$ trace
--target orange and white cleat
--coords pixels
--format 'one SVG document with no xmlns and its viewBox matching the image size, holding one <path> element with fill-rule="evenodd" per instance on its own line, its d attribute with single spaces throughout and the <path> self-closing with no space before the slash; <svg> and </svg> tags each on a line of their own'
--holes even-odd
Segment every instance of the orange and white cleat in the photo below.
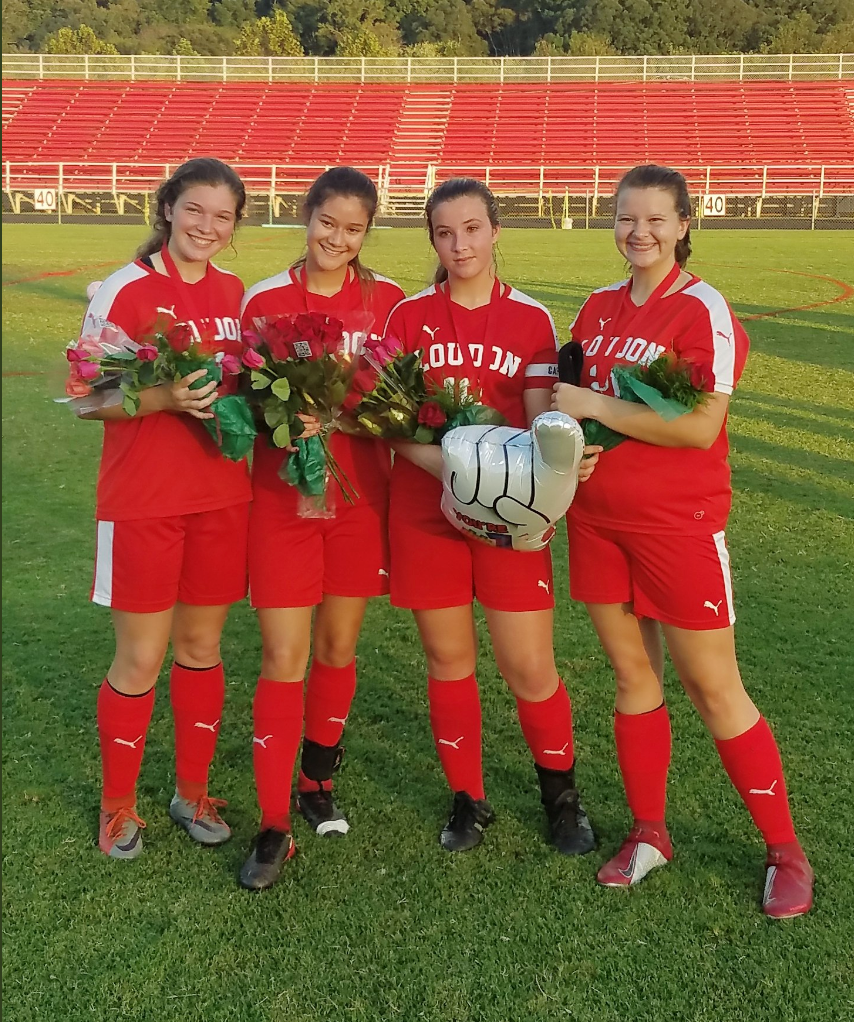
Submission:
<svg viewBox="0 0 854 1022">
<path fill-rule="evenodd" d="M 134 859 L 142 853 L 143 848 L 141 830 L 147 826 L 138 816 L 134 807 L 123 807 L 114 812 L 100 812 L 99 849 L 110 857 L 118 859 Z"/>
</svg>

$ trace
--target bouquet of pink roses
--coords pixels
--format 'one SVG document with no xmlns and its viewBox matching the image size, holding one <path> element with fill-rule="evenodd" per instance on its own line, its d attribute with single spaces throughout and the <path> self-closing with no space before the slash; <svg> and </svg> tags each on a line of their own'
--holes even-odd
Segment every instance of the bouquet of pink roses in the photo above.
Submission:
<svg viewBox="0 0 854 1022">
<path fill-rule="evenodd" d="M 84 413 L 119 403 L 130 417 L 138 413 L 141 391 L 163 383 L 170 383 L 202 368 L 206 373 L 190 386 L 196 390 L 211 381 L 222 382 L 224 374 L 235 376 L 241 371 L 240 360 L 234 355 L 218 350 L 214 342 L 199 337 L 187 323 L 155 327 L 152 336 L 141 343 L 134 342 L 118 327 L 108 321 L 88 317 L 80 336 L 65 349 L 70 371 L 65 389 L 75 411 Z M 251 412 L 244 398 L 235 393 L 218 397 L 211 407 L 214 418 L 201 420 L 225 457 L 237 461 L 247 455 L 256 434 Z"/>
</svg>

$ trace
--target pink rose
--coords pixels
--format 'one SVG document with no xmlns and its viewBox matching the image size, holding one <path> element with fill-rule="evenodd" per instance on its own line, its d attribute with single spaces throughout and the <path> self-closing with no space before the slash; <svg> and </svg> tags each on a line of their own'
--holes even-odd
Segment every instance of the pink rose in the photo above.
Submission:
<svg viewBox="0 0 854 1022">
<path fill-rule="evenodd" d="M 242 358 L 243 365 L 250 369 L 259 369 L 265 366 L 265 360 L 259 353 L 252 348 L 247 348 L 244 352 Z"/>
<path fill-rule="evenodd" d="M 224 373 L 235 374 L 240 372 L 241 368 L 240 360 L 234 354 L 225 354 L 221 361 L 221 368 Z"/>
<path fill-rule="evenodd" d="M 97 363 L 86 361 L 77 362 L 77 368 L 80 378 L 87 380 L 92 380 L 101 375 L 101 369 Z"/>
<path fill-rule="evenodd" d="M 71 363 L 81 362 L 89 357 L 89 353 L 79 348 L 71 347 L 66 349 L 66 358 Z"/>
<path fill-rule="evenodd" d="M 158 350 L 154 345 L 146 344 L 139 347 L 135 354 L 138 359 L 145 362 L 150 362 L 155 361 L 158 356 Z"/>
</svg>

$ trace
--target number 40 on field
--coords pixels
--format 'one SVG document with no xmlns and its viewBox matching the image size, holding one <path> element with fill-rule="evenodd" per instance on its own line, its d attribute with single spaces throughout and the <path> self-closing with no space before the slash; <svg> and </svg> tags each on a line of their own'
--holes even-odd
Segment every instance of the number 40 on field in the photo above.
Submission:
<svg viewBox="0 0 854 1022">
<path fill-rule="evenodd" d="M 56 208 L 56 191 L 52 189 L 36 189 L 34 195 L 34 208 L 38 211 L 46 211 L 53 212 Z"/>
</svg>

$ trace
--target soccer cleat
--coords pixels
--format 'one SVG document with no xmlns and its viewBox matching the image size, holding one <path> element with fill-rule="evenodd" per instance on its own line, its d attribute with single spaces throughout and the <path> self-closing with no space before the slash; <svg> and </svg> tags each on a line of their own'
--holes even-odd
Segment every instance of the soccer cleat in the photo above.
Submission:
<svg viewBox="0 0 854 1022">
<path fill-rule="evenodd" d="M 485 800 L 475 800 L 465 791 L 455 792 L 450 818 L 440 834 L 440 842 L 447 851 L 464 851 L 476 847 L 482 840 L 483 830 L 495 821 L 495 814 L 489 802 Z"/>
<path fill-rule="evenodd" d="M 769 918 L 780 919 L 792 918 L 806 913 L 812 908 L 814 873 L 802 851 L 798 846 L 797 852 L 786 850 L 769 848 L 766 864 L 766 879 L 762 902 L 763 911 Z"/>
<path fill-rule="evenodd" d="M 112 813 L 100 812 L 99 847 L 107 856 L 118 859 L 134 859 L 142 853 L 143 847 L 141 831 L 146 825 L 138 816 L 134 807 L 124 807 Z"/>
<path fill-rule="evenodd" d="M 659 824 L 640 823 L 636 822 L 617 854 L 600 868 L 596 878 L 601 885 L 611 887 L 625 887 L 638 883 L 654 868 L 666 865 L 672 858 L 673 853 L 671 842 L 663 823 Z"/>
<path fill-rule="evenodd" d="M 552 770 L 535 764 L 542 793 L 541 801 L 547 816 L 551 843 L 564 855 L 585 855 L 596 848 L 596 838 L 586 813 L 581 804 L 579 793 L 575 785 L 574 766 L 567 771 Z"/>
<path fill-rule="evenodd" d="M 333 799 L 332 790 L 326 790 L 318 783 L 317 790 L 299 791 L 294 791 L 294 799 L 296 807 L 316 833 L 320 836 L 344 836 L 349 830 L 349 824 L 345 816 L 336 805 Z"/>
<path fill-rule="evenodd" d="M 241 868 L 239 877 L 241 886 L 251 890 L 262 890 L 273 886 L 279 878 L 283 863 L 294 856 L 296 849 L 291 833 L 270 828 L 260 832 L 253 840 L 249 856 Z"/>
<path fill-rule="evenodd" d="M 211 798 L 204 796 L 197 802 L 184 799 L 176 792 L 169 806 L 169 815 L 178 824 L 185 829 L 191 838 L 202 845 L 213 846 L 224 844 L 231 836 L 231 829 L 220 816 L 217 809 L 228 804 L 224 800 Z"/>
</svg>

